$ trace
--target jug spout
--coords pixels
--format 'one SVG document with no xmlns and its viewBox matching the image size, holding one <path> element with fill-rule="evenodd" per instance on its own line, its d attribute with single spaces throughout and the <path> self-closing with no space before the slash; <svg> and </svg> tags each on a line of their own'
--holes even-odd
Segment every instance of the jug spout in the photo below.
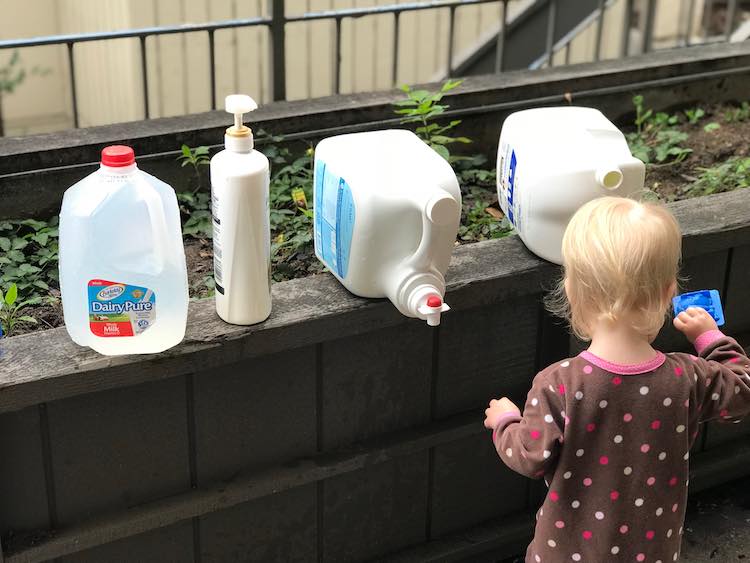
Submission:
<svg viewBox="0 0 750 563">
<path fill-rule="evenodd" d="M 413 316 L 425 320 L 429 326 L 439 326 L 442 313 L 451 309 L 443 300 L 441 294 L 436 287 L 429 285 L 421 285 L 413 290 L 408 301 L 409 309 L 413 311 Z"/>
<path fill-rule="evenodd" d="M 621 186 L 623 179 L 623 173 L 619 166 L 615 164 L 609 164 L 597 168 L 595 175 L 597 183 L 604 188 L 610 190 L 615 190 Z"/>
</svg>

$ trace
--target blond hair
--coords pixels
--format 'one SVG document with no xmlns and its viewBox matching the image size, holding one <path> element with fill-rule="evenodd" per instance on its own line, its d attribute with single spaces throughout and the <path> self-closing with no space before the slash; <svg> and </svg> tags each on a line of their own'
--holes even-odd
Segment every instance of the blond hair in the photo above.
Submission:
<svg viewBox="0 0 750 563">
<path fill-rule="evenodd" d="M 671 303 L 669 288 L 676 284 L 681 254 L 681 233 L 675 218 L 664 206 L 620 197 L 601 197 L 587 203 L 577 211 L 567 226 L 562 243 L 564 277 L 547 301 L 550 311 L 568 320 L 574 333 L 583 340 L 590 340 L 593 324 L 603 319 L 616 322 L 629 322 L 632 328 L 647 337 L 653 338 L 662 326 Z"/>
</svg>

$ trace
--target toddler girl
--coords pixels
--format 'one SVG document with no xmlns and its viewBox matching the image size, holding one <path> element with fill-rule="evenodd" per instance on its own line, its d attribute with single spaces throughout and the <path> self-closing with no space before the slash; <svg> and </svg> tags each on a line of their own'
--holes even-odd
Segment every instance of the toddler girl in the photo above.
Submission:
<svg viewBox="0 0 750 563">
<path fill-rule="evenodd" d="M 526 552 L 526 563 L 634 561 L 656 563 L 678 561 L 687 494 L 689 451 L 697 435 L 700 422 L 711 420 L 732 421 L 750 412 L 750 361 L 736 341 L 720 332 L 710 314 L 695 307 L 679 314 L 673 323 L 694 345 L 698 356 L 680 353 L 665 354 L 650 345 L 663 324 L 675 291 L 681 250 L 681 234 L 674 217 L 663 207 L 622 198 L 604 197 L 586 204 L 573 217 L 563 237 L 564 277 L 554 309 L 566 315 L 575 334 L 591 344 L 581 355 L 553 364 L 535 376 L 523 413 L 507 398 L 491 401 L 484 420 L 501 460 L 512 469 L 531 478 L 544 477 L 550 489 L 537 515 L 536 533 Z"/>
</svg>

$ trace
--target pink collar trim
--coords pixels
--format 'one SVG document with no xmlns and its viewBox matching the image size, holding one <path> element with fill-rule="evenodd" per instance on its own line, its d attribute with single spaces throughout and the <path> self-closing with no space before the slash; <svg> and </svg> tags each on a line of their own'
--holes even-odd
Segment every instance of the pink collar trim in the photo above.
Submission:
<svg viewBox="0 0 750 563">
<path fill-rule="evenodd" d="M 621 375 L 633 375 L 646 373 L 654 370 L 660 367 L 664 364 L 666 357 L 662 352 L 658 351 L 655 357 L 648 361 L 637 364 L 619 364 L 610 362 L 599 357 L 586 350 L 579 354 L 580 357 L 602 369 L 609 372 Z"/>
</svg>

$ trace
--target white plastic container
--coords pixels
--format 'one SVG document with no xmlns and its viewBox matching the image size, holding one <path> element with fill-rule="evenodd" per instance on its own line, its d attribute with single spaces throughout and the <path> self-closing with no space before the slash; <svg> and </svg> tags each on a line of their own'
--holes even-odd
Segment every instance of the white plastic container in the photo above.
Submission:
<svg viewBox="0 0 750 563">
<path fill-rule="evenodd" d="M 185 335 L 188 304 L 188 285 L 179 211 L 175 193 L 170 186 L 137 168 L 132 148 L 123 146 L 111 146 L 103 149 L 101 168 L 65 191 L 60 218 L 59 273 L 66 328 L 73 341 L 107 355 L 157 353 L 178 344 Z"/>
<path fill-rule="evenodd" d="M 509 115 L 501 131 L 497 162 L 497 184 L 498 198 L 502 209 L 529 250 L 541 257 L 557 264 L 562 264 L 561 248 L 563 234 L 571 217 L 582 205 L 595 198 L 605 196 L 628 196 L 643 189 L 645 170 L 644 163 L 633 157 L 623 134 L 598 110 L 584 107 L 556 107 L 526 110 Z"/>
<path fill-rule="evenodd" d="M 226 111 L 235 115 L 235 125 L 227 129 L 224 140 L 226 148 L 211 159 L 210 166 L 212 193 L 215 292 L 216 310 L 220 317 L 229 324 L 247 325 L 258 323 L 269 317 L 271 310 L 269 186 L 269 161 L 262 153 L 254 149 L 252 130 L 242 124 L 242 114 L 255 110 L 258 106 L 249 96 L 231 95 L 226 98 Z"/>
<path fill-rule="evenodd" d="M 388 130 L 337 136 L 322 140 L 316 148 L 314 177 L 315 249 L 318 257 L 350 292 L 363 297 L 374 298 L 388 297 L 403 315 L 425 320 L 432 326 L 439 324 L 441 313 L 450 309 L 443 301 L 445 286 L 444 276 L 448 267 L 460 220 L 461 196 L 456 176 L 448 163 L 410 131 Z"/>
</svg>

